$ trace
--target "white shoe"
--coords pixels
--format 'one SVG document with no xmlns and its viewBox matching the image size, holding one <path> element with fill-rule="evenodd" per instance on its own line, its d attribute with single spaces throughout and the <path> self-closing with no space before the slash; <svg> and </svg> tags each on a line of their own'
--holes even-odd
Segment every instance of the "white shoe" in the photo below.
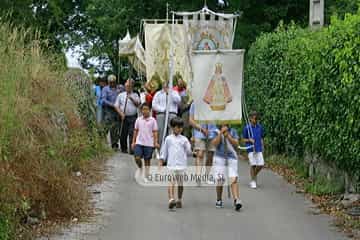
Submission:
<svg viewBox="0 0 360 240">
<path fill-rule="evenodd" d="M 257 187 L 256 181 L 251 181 L 249 185 L 250 185 L 250 188 L 254 189 L 258 188 Z"/>
</svg>

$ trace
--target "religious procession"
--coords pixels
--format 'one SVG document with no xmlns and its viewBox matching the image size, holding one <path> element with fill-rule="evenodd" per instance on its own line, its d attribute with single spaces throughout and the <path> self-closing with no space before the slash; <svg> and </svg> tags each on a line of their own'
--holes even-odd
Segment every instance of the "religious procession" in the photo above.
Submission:
<svg viewBox="0 0 360 240">
<path fill-rule="evenodd" d="M 0 141 L 0 240 L 119 240 L 160 239 L 183 240 L 253 239 L 270 240 L 360 240 L 360 0 L 159 0 L 133 1 L 86 0 L 2 0 L 0 6 Z"/>
<path fill-rule="evenodd" d="M 184 187 L 192 181 L 199 187 L 203 184 L 216 186 L 216 196 L 215 207 L 223 208 L 223 186 L 228 185 L 228 194 L 232 196 L 234 209 L 239 212 L 243 205 L 239 192 L 238 160 L 241 149 L 247 153 L 245 156 L 250 163 L 249 188 L 257 189 L 257 177 L 264 165 L 263 151 L 264 147 L 264 130 L 259 121 L 260 114 L 255 111 L 247 112 L 242 84 L 243 80 L 243 66 L 244 50 L 232 49 L 238 14 L 225 14 L 213 12 L 205 6 L 197 12 L 172 12 L 172 19 L 159 20 L 153 19 L 143 21 L 144 36 L 146 49 L 142 46 L 139 35 L 132 39 L 129 34 L 119 41 L 119 55 L 126 56 L 140 77 L 138 83 L 131 78 L 121 81 L 113 74 L 98 80 L 94 90 L 97 100 L 97 121 L 104 126 L 105 132 L 109 134 L 109 141 L 113 150 L 132 155 L 138 168 L 135 178 L 147 184 L 168 179 L 168 209 L 173 210 L 183 207 L 182 198 Z M 159 176 L 159 172 L 163 167 L 167 169 L 168 173 Z M 151 167 L 155 160 L 158 169 Z M 240 131 L 238 126 L 245 120 Z M 118 84 L 125 81 L 124 85 Z"/>
</svg>

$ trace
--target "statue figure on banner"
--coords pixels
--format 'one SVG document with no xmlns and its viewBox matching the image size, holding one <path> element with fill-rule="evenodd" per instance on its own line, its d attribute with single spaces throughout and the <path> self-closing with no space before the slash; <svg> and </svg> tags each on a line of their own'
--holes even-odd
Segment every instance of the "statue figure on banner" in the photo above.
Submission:
<svg viewBox="0 0 360 240">
<path fill-rule="evenodd" d="M 225 77 L 222 73 L 222 67 L 223 67 L 221 63 L 217 63 L 215 66 L 215 74 L 212 76 L 203 98 L 203 101 L 209 105 L 212 111 L 223 111 L 226 109 L 226 105 L 231 102 L 232 102 L 232 96 L 227 82 Z"/>
<path fill-rule="evenodd" d="M 203 50 L 211 50 L 211 49 L 208 42 L 205 42 L 204 45 Z"/>
<path fill-rule="evenodd" d="M 213 40 L 213 36 L 212 35 L 202 34 L 202 39 L 199 41 L 196 49 L 199 50 L 213 50 L 217 49 L 217 43 Z"/>
</svg>

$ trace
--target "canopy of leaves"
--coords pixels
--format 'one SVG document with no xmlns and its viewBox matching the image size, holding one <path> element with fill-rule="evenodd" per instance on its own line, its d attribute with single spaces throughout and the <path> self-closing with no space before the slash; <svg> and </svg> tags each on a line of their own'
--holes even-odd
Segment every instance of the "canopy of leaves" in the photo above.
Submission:
<svg viewBox="0 0 360 240">
<path fill-rule="evenodd" d="M 2 0 L 0 6 L 0 20 L 5 21 L 9 21 L 15 25 L 20 25 L 26 28 L 31 28 L 41 32 L 41 39 L 46 39 L 51 49 L 57 52 L 61 52 L 63 50 L 62 37 L 68 33 L 71 22 L 69 20 L 70 16 L 74 15 L 76 7 L 79 4 L 77 0 Z"/>
<path fill-rule="evenodd" d="M 82 47 L 81 60 L 82 66 L 87 69 L 93 68 L 98 72 L 104 72 L 109 65 L 112 71 L 116 72 L 120 69 L 118 65 L 119 61 L 117 53 L 117 43 L 120 38 L 124 37 L 128 28 L 132 36 L 140 32 L 142 19 L 166 19 L 167 2 L 171 11 L 194 11 L 203 8 L 205 0 L 161 0 L 141 1 L 119 0 L 89 0 L 85 1 L 77 0 L 2 0 L 0 7 L 0 21 L 9 20 L 16 25 L 24 25 L 41 31 L 43 39 L 47 39 L 51 50 L 60 52 L 65 48 L 72 48 L 80 45 Z M 208 7 L 214 11 L 230 13 L 243 12 L 237 26 L 234 48 L 247 48 L 261 33 L 273 31 L 281 20 L 286 24 L 292 21 L 302 26 L 306 26 L 308 22 L 309 0 L 224 0 L 225 6 L 220 6 L 218 0 L 206 0 Z M 356 12 L 359 0 L 326 0 L 326 20 L 328 24 L 331 15 L 337 14 L 341 19 L 346 12 Z M 95 57 L 97 61 L 91 61 Z"/>
</svg>

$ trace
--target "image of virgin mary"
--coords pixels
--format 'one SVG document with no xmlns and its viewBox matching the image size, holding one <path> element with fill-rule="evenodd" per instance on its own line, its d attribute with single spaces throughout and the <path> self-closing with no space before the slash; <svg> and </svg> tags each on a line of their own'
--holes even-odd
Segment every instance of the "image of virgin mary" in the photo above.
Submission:
<svg viewBox="0 0 360 240">
<path fill-rule="evenodd" d="M 218 63 L 215 66 L 215 74 L 211 77 L 210 81 L 203 98 L 203 101 L 209 105 L 212 111 L 223 111 L 226 109 L 226 105 L 231 102 L 232 102 L 232 96 L 228 85 L 225 77 L 223 76 L 222 71 L 222 64 Z"/>
</svg>

